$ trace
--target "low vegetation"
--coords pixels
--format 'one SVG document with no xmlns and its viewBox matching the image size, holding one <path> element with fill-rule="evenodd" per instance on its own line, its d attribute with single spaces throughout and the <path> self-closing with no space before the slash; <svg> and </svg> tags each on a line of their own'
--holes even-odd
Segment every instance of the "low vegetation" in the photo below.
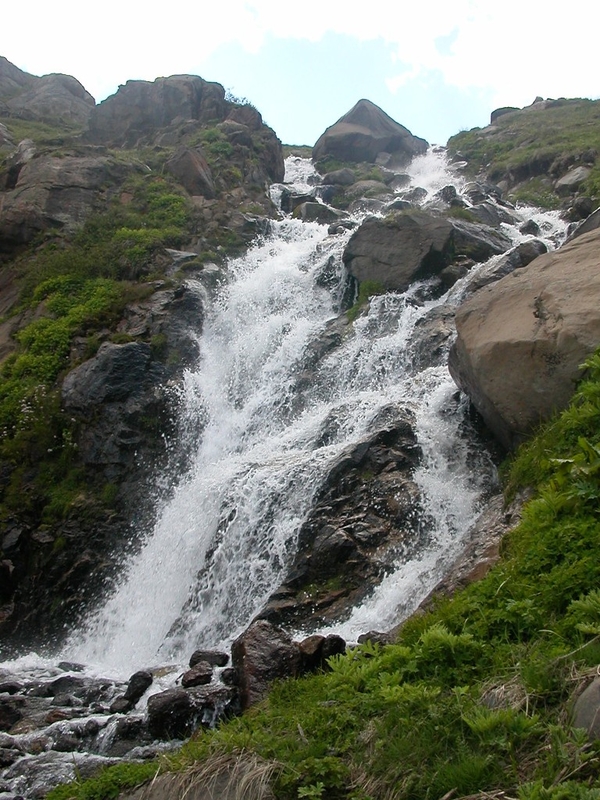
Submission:
<svg viewBox="0 0 600 800">
<path fill-rule="evenodd" d="M 93 215 L 70 242 L 56 237 L 14 264 L 20 275 L 21 296 L 15 311 L 30 319 L 16 334 L 16 349 L 0 366 L 0 466 L 9 479 L 2 484 L 0 499 L 0 519 L 16 512 L 49 522 L 64 515 L 70 503 L 88 483 L 88 478 L 74 464 L 74 422 L 61 412 L 57 380 L 79 361 L 94 354 L 107 330 L 115 327 L 128 303 L 152 293 L 151 278 L 163 277 L 158 267 L 164 246 L 178 246 L 189 233 L 192 222 L 189 201 L 165 179 L 147 176 L 132 180 L 126 188 L 132 199 L 127 205 L 117 203 L 104 213 Z"/>
<path fill-rule="evenodd" d="M 581 190 L 595 201 L 600 200 L 600 101 L 577 99 L 573 100 L 556 100 L 547 107 L 527 108 L 506 113 L 496 119 L 493 126 L 464 131 L 451 138 L 447 145 L 452 154 L 460 153 L 468 163 L 467 169 L 472 176 L 484 171 L 492 181 L 499 181 L 511 174 L 513 183 L 537 179 L 537 185 L 529 184 L 521 190 L 526 194 L 515 198 L 525 202 L 533 202 L 544 207 L 557 207 L 559 201 L 548 182 L 540 183 L 541 176 L 558 175 L 568 167 L 583 164 L 591 166 L 591 172 Z"/>
<path fill-rule="evenodd" d="M 524 509 L 522 521 L 503 543 L 501 561 L 485 578 L 450 598 L 441 598 L 430 612 L 412 617 L 403 627 L 396 644 L 384 647 L 365 644 L 330 660 L 330 672 L 277 683 L 266 702 L 215 730 L 198 732 L 179 752 L 154 763 L 108 769 L 96 779 L 60 787 L 49 793 L 50 800 L 107 798 L 164 770 L 179 770 L 231 754 L 254 754 L 273 766 L 272 785 L 278 798 L 435 799 L 471 796 L 531 800 L 597 800 L 600 796 L 600 744 L 570 725 L 571 697 L 595 673 L 600 656 L 600 353 L 587 361 L 584 379 L 569 408 L 523 447 L 504 472 L 508 496 L 533 487 L 534 495 Z"/>
</svg>

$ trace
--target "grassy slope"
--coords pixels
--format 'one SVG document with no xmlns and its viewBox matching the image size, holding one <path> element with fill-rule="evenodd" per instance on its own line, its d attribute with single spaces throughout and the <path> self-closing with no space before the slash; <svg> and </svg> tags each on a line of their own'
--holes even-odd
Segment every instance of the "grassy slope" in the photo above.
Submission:
<svg viewBox="0 0 600 800">
<path fill-rule="evenodd" d="M 460 152 L 468 162 L 471 174 L 485 172 L 492 181 L 498 181 L 511 173 L 520 181 L 528 179 L 534 180 L 528 187 L 523 187 L 517 198 L 528 202 L 539 202 L 546 207 L 559 207 L 560 199 L 539 179 L 551 170 L 554 163 L 564 159 L 575 164 L 577 159 L 592 151 L 600 152 L 600 101 L 582 100 L 557 101 L 557 106 L 543 109 L 525 109 L 500 116 L 492 127 L 461 132 L 449 140 L 448 146 L 451 153 Z M 583 192 L 600 202 L 600 160 L 596 160 L 590 176 L 583 187 Z"/>
<path fill-rule="evenodd" d="M 569 701 L 577 687 L 594 672 L 600 656 L 600 354 L 588 361 L 585 379 L 567 410 L 521 449 L 507 473 L 507 492 L 534 485 L 537 494 L 527 505 L 522 521 L 503 544 L 503 559 L 486 578 L 405 624 L 397 644 L 382 648 L 362 646 L 332 660 L 330 672 L 277 684 L 265 704 L 211 732 L 201 732 L 175 756 L 150 764 L 117 766 L 91 781 L 60 787 L 50 793 L 50 800 L 114 797 L 123 786 L 132 786 L 161 770 L 182 769 L 232 753 L 256 754 L 274 767 L 274 792 L 280 798 L 429 798 L 458 797 L 485 792 L 528 800 L 590 800 L 600 797 L 600 743 L 588 743 L 584 733 L 569 727 Z"/>
</svg>

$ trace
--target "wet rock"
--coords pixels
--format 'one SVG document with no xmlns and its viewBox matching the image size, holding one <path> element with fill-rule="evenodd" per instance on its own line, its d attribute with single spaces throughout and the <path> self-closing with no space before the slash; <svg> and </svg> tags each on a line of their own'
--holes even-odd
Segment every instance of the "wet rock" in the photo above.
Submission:
<svg viewBox="0 0 600 800">
<path fill-rule="evenodd" d="M 288 214 L 292 213 L 296 207 L 306 202 L 315 202 L 315 194 L 296 194 L 284 187 L 281 194 L 280 205 L 282 211 Z"/>
<path fill-rule="evenodd" d="M 0 694 L 4 693 L 11 695 L 17 694 L 23 690 L 23 684 L 15 681 L 9 680 L 7 681 L 0 682 Z"/>
<path fill-rule="evenodd" d="M 229 655 L 225 652 L 213 650 L 195 650 L 190 658 L 188 667 L 193 668 L 200 662 L 207 662 L 210 666 L 223 667 L 227 665 L 229 661 Z"/>
<path fill-rule="evenodd" d="M 191 669 L 184 673 L 181 679 L 182 686 L 185 688 L 209 684 L 211 682 L 213 674 L 213 668 L 210 663 L 203 661 L 198 661 Z"/>
<path fill-rule="evenodd" d="M 20 697 L 8 698 L 0 697 L 0 731 L 8 731 L 18 722 L 23 718 L 23 708 L 25 705 L 25 699 Z"/>
<path fill-rule="evenodd" d="M 374 425 L 389 425 L 345 450 L 333 465 L 309 516 L 299 531 L 298 551 L 284 582 L 273 594 L 259 616 L 276 624 L 315 627 L 341 620 L 384 576 L 388 567 L 402 554 L 408 554 L 418 545 L 419 491 L 412 478 L 412 472 L 419 460 L 420 452 L 412 426 L 411 413 L 390 407 L 389 416 Z"/>
<path fill-rule="evenodd" d="M 338 186 L 349 186 L 356 182 L 356 176 L 353 170 L 348 168 L 344 168 L 327 173 L 323 177 L 323 183 Z"/>
<path fill-rule="evenodd" d="M 547 252 L 547 247 L 542 241 L 534 239 L 520 244 L 488 268 L 481 271 L 468 282 L 465 290 L 467 296 L 497 281 L 516 270 L 525 267 L 539 256 Z"/>
<path fill-rule="evenodd" d="M 511 242 L 504 234 L 486 226 L 437 217 L 420 210 L 394 213 L 382 219 L 368 218 L 351 237 L 343 255 L 344 262 L 350 274 L 360 282 L 367 280 L 376 281 L 388 290 L 403 291 L 415 280 L 438 274 L 453 262 L 457 255 L 467 256 L 475 261 L 485 261 L 492 255 L 502 253 L 510 247 Z"/>
<path fill-rule="evenodd" d="M 304 202 L 294 208 L 293 217 L 300 219 L 305 222 L 317 222 L 321 224 L 329 224 L 339 219 L 343 219 L 346 214 L 321 203 L 313 202 Z"/>
<path fill-rule="evenodd" d="M 530 219 L 524 223 L 519 227 L 519 232 L 525 235 L 529 235 L 538 236 L 540 232 L 540 228 L 538 224 L 534 220 Z"/>
<path fill-rule="evenodd" d="M 233 702 L 235 694 L 233 690 L 227 687 L 214 685 L 189 689 L 172 689 L 150 696 L 148 703 L 148 728 L 152 736 L 159 739 L 186 738 L 198 727 L 202 725 L 209 727 L 227 713 Z"/>
<path fill-rule="evenodd" d="M 240 696 L 242 708 L 246 708 L 264 699 L 273 680 L 286 677 L 293 677 L 301 673 L 301 655 L 299 647 L 285 631 L 265 620 L 257 620 L 232 644 L 232 661 L 238 675 Z"/>
<path fill-rule="evenodd" d="M 139 701 L 148 688 L 152 685 L 153 679 L 152 675 L 149 671 L 141 670 L 133 674 L 129 679 L 127 688 L 124 694 L 124 698 L 134 705 Z"/>
<path fill-rule="evenodd" d="M 66 661 L 62 661 L 58 663 L 57 667 L 62 670 L 69 672 L 81 672 L 85 669 L 85 665 L 74 662 Z"/>
<path fill-rule="evenodd" d="M 468 211 L 477 221 L 492 227 L 499 227 L 501 223 L 513 225 L 520 219 L 517 216 L 505 208 L 493 202 L 485 201 L 469 208 Z"/>
<path fill-rule="evenodd" d="M 114 714 L 118 713 L 125 714 L 129 711 L 134 707 L 134 703 L 133 703 L 122 695 L 114 699 L 109 708 L 110 713 Z"/>
</svg>

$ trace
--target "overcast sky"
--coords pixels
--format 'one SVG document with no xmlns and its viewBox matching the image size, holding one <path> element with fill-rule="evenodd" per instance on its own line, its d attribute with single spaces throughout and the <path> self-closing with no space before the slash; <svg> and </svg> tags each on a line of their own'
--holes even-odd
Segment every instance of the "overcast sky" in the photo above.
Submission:
<svg viewBox="0 0 600 800">
<path fill-rule="evenodd" d="M 16 3 L 4 4 L 0 37 L 0 53 L 22 69 L 36 75 L 57 72 L 72 74 L 99 102 L 128 80 L 186 73 L 217 81 L 237 96 L 249 98 L 285 143 L 312 145 L 323 131 L 365 96 L 414 133 L 433 143 L 443 143 L 458 130 L 487 125 L 494 107 L 527 105 L 537 97 L 599 97 L 598 40 L 600 25 L 600 4 L 595 0 L 573 0 L 559 6 L 538 0 L 432 0 L 428 2 L 327 0 L 214 0 L 210 3 L 185 0 L 156 4 L 134 0 L 108 0 L 88 5 L 78 0 L 32 0 L 23 7 Z"/>
</svg>

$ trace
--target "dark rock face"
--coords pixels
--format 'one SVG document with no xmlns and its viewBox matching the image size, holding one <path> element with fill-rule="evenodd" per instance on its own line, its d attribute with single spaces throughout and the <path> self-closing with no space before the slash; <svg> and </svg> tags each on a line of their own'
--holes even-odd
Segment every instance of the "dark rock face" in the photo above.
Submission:
<svg viewBox="0 0 600 800">
<path fill-rule="evenodd" d="M 148 728 L 152 736 L 159 739 L 186 738 L 198 727 L 203 725 L 209 727 L 231 702 L 235 692 L 226 686 L 200 686 L 192 689 L 170 689 L 150 697 L 148 703 Z"/>
<path fill-rule="evenodd" d="M 385 575 L 387 566 L 401 554 L 410 552 L 418 542 L 419 491 L 411 477 L 420 455 L 410 413 L 389 409 L 394 422 L 346 451 L 333 465 L 325 485 L 299 535 L 298 552 L 285 581 L 273 594 L 259 616 L 277 624 L 314 627 L 343 618 Z"/>
<path fill-rule="evenodd" d="M 350 274 L 360 282 L 370 280 L 378 282 L 387 290 L 404 291 L 415 280 L 438 274 L 459 256 L 467 256 L 475 261 L 484 261 L 492 255 L 501 253 L 510 247 L 510 240 L 502 233 L 486 226 L 435 216 L 419 210 L 393 213 L 384 219 L 368 218 L 352 236 L 344 252 L 343 259 Z"/>
<path fill-rule="evenodd" d="M 410 131 L 389 117 L 384 111 L 368 100 L 362 99 L 346 114 L 324 132 L 313 147 L 313 160 L 317 161 L 328 156 L 344 161 L 353 162 L 375 162 L 380 153 L 391 154 L 397 166 L 408 163 L 414 156 L 425 152 L 428 146 L 426 141 L 413 136 Z"/>
<path fill-rule="evenodd" d="M 240 697 L 242 708 L 246 708 L 264 699 L 273 680 L 280 678 L 297 676 L 301 669 L 301 655 L 299 647 L 285 631 L 265 620 L 259 620 L 254 623 L 232 644 L 232 660 L 238 675 Z"/>
</svg>

